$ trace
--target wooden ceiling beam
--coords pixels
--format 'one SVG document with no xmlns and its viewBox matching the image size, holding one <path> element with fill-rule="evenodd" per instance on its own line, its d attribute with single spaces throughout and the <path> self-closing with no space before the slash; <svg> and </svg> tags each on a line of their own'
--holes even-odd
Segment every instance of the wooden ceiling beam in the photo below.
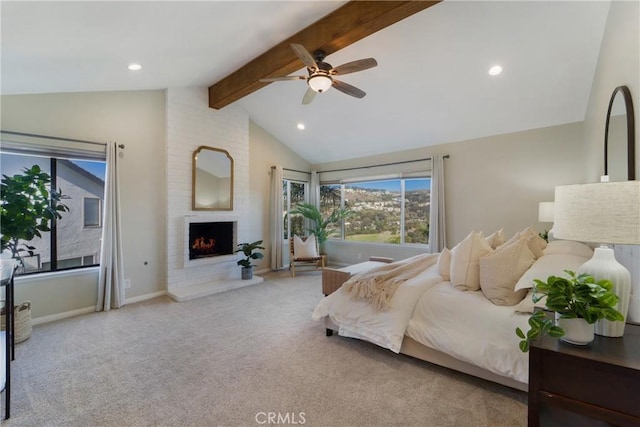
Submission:
<svg viewBox="0 0 640 427">
<path fill-rule="evenodd" d="M 305 66 L 290 48 L 290 43 L 300 43 L 311 52 L 320 48 L 329 55 L 390 25 L 440 2 L 441 0 L 435 1 L 350 1 L 334 11 L 275 46 L 216 83 L 209 87 L 209 107 L 216 109 L 220 109 L 269 84 L 258 81 L 263 78 L 289 75 Z"/>
</svg>

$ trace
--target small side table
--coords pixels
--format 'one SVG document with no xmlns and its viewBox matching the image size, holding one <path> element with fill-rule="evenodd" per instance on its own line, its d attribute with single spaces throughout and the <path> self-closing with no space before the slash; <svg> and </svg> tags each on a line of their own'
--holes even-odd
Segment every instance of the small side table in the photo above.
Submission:
<svg viewBox="0 0 640 427">
<path fill-rule="evenodd" d="M 597 336 L 591 344 L 586 346 L 575 346 L 547 337 L 534 341 L 530 348 L 529 370 L 528 427 L 549 426 L 606 426 L 610 425 L 636 427 L 640 425 L 640 325 L 626 324 L 624 337 L 612 338 Z"/>
<path fill-rule="evenodd" d="M 14 281 L 15 261 L 12 259 L 0 259 L 0 287 L 5 287 L 5 314 L 6 318 L 5 345 L 5 382 L 4 386 L 5 400 L 5 420 L 10 417 L 11 364 L 11 360 L 15 359 L 14 344 L 14 317 L 13 313 L 14 301 Z"/>
</svg>

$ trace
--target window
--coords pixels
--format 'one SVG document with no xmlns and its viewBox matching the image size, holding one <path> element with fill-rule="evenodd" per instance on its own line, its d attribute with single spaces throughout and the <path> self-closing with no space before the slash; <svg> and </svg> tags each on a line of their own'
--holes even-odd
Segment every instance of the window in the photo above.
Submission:
<svg viewBox="0 0 640 427">
<path fill-rule="evenodd" d="M 101 214 L 100 199 L 98 198 L 94 198 L 84 197 L 84 227 L 100 227 L 100 218 Z"/>
<path fill-rule="evenodd" d="M 287 240 L 294 235 L 305 235 L 304 217 L 300 215 L 289 215 L 288 212 L 295 209 L 297 205 L 306 201 L 306 191 L 307 183 L 287 179 L 283 179 L 283 194 L 284 204 L 283 202 L 284 234 L 283 239 Z"/>
<path fill-rule="evenodd" d="M 17 248 L 21 251 L 12 255 L 22 260 L 17 274 L 35 273 L 96 265 L 100 257 L 100 250 L 102 205 L 101 201 L 104 193 L 105 162 L 101 160 L 80 160 L 69 157 L 62 158 L 46 157 L 39 153 L 35 155 L 14 153 L 3 149 L 0 158 L 3 176 L 24 175 L 25 169 L 31 169 L 35 164 L 50 177 L 50 182 L 46 187 L 46 195 L 50 194 L 52 188 L 61 192 L 63 198 L 60 202 L 68 207 L 68 211 L 62 212 L 62 219 L 52 220 L 49 225 L 50 230 L 42 232 L 40 237 L 36 236 L 29 240 L 18 240 Z M 9 196 L 2 193 L 2 207 Z"/>
<path fill-rule="evenodd" d="M 427 244 L 429 234 L 430 178 L 422 177 L 420 178 L 409 178 L 355 182 L 347 184 L 321 185 L 321 210 L 326 216 L 335 208 L 341 206 L 349 208 L 353 214 L 343 223 L 344 231 L 335 235 L 351 241 L 402 244 Z"/>
<path fill-rule="evenodd" d="M 333 184 L 335 185 L 320 185 L 320 211 L 323 217 L 326 218 L 336 209 L 342 207 L 342 186 Z M 342 236 L 342 228 L 336 224 L 330 224 L 327 226 L 328 236 L 334 238 Z"/>
</svg>

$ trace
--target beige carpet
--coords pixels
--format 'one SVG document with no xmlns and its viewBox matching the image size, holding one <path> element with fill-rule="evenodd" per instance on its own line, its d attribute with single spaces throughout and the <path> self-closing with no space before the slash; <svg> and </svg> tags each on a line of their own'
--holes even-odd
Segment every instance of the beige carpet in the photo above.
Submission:
<svg viewBox="0 0 640 427">
<path fill-rule="evenodd" d="M 330 426 L 526 426 L 526 394 L 393 353 L 361 341 L 335 336 L 326 338 L 323 326 L 310 319 L 313 308 L 321 297 L 319 272 L 311 272 L 292 279 L 285 273 L 266 275 L 265 283 L 183 303 L 175 303 L 166 296 L 106 313 L 91 314 L 35 327 L 31 338 L 17 346 L 12 378 L 12 418 L 2 424 L 9 426 L 238 426 L 283 425 Z"/>
</svg>

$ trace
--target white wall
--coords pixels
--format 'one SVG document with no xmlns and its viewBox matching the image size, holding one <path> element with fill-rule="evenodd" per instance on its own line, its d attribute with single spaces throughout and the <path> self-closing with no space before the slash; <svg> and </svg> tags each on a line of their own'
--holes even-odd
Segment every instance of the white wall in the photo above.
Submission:
<svg viewBox="0 0 640 427">
<path fill-rule="evenodd" d="M 122 202 L 124 267 L 125 277 L 131 279 L 132 287 L 126 290 L 126 298 L 133 298 L 164 291 L 166 280 L 166 242 L 165 113 L 165 91 L 134 91 L 128 92 L 112 92 L 1 96 L 1 128 L 5 130 L 103 142 L 116 141 L 127 146 L 121 155 Z M 18 279 L 16 286 L 16 301 L 32 300 L 32 317 L 50 316 L 60 313 L 95 306 L 97 291 L 97 269 L 81 273 L 44 275 L 37 279 Z"/>
<path fill-rule="evenodd" d="M 604 132 L 607 109 L 612 92 L 616 87 L 624 85 L 629 87 L 634 105 L 636 166 L 636 180 L 640 179 L 640 24 L 640 1 L 612 1 L 609 12 L 584 124 L 585 130 L 585 150 L 588 155 L 583 180 L 587 182 L 597 182 L 604 169 Z M 640 323 L 640 246 L 618 246 L 616 248 L 617 259 L 631 271 L 633 288 L 629 308 L 629 319 Z"/>
<path fill-rule="evenodd" d="M 588 155 L 582 182 L 597 182 L 604 171 L 604 132 L 607 110 L 610 98 L 614 89 L 619 86 L 625 85 L 629 87 L 633 99 L 635 116 L 636 164 L 636 179 L 640 179 L 640 109 L 640 1 L 612 1 L 604 33 L 588 106 L 585 117 L 585 151 Z"/>
<path fill-rule="evenodd" d="M 285 168 L 306 171 L 310 171 L 310 164 L 255 123 L 249 122 L 250 148 L 250 211 L 249 215 L 250 221 L 250 237 L 251 241 L 263 239 L 265 248 L 263 261 L 256 263 L 257 269 L 270 268 L 271 244 L 269 233 L 270 228 L 269 213 L 269 206 L 271 171 L 271 166 L 279 165 Z M 283 250 L 288 253 L 288 246 Z"/>
<path fill-rule="evenodd" d="M 447 246 L 451 248 L 472 230 L 483 230 L 487 235 L 502 227 L 508 236 L 532 224 L 541 231 L 549 224 L 540 224 L 537 219 L 539 202 L 553 200 L 554 185 L 579 182 L 583 173 L 584 155 L 582 148 L 582 124 L 571 124 L 440 145 L 341 162 L 335 162 L 312 166 L 320 170 L 326 170 L 384 163 L 429 157 L 434 154 L 449 154 L 450 158 L 445 160 L 445 174 L 446 214 L 448 231 Z M 338 261 L 348 258 L 348 262 L 358 261 L 358 253 L 363 260 L 372 255 L 390 256 L 399 259 L 415 253 L 415 249 L 397 249 L 390 245 L 385 248 L 378 245 L 333 245 L 329 243 L 326 248 L 331 260 L 335 258 L 333 248 L 338 250 Z"/>
</svg>

